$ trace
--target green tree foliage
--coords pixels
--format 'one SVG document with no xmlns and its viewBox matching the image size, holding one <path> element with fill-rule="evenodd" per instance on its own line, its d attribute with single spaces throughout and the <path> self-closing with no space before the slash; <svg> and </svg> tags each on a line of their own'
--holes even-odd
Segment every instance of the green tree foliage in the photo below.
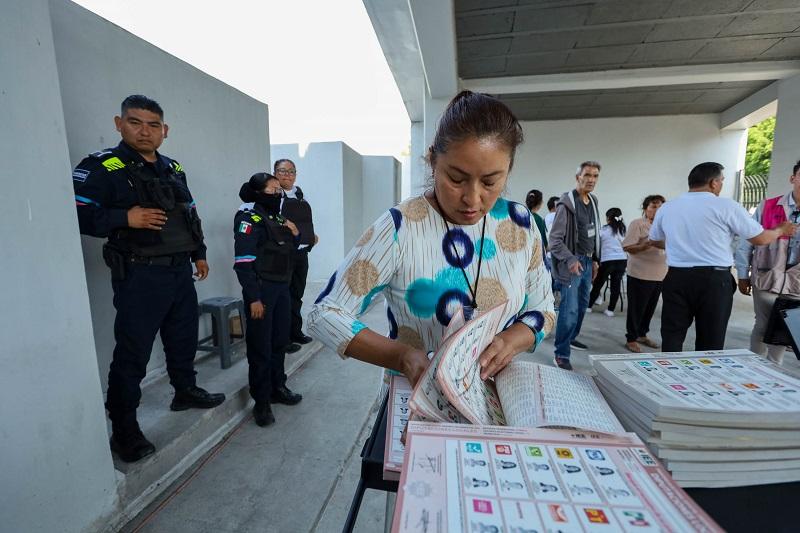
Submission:
<svg viewBox="0 0 800 533">
<path fill-rule="evenodd" d="M 750 128 L 748 131 L 745 166 L 745 174 L 749 176 L 757 174 L 768 174 L 770 169 L 772 151 L 773 147 L 775 121 L 775 117 L 771 117 Z"/>
</svg>

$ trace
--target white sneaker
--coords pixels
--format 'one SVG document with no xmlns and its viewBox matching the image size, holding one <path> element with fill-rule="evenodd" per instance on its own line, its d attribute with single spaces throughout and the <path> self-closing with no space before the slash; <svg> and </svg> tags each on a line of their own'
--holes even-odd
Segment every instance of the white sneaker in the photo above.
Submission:
<svg viewBox="0 0 800 533">
<path fill-rule="evenodd" d="M 613 311 L 607 309 L 603 311 L 603 314 L 609 317 L 614 317 L 615 315 Z"/>
<path fill-rule="evenodd" d="M 593 311 L 591 307 L 588 307 L 586 310 L 586 314 L 591 314 Z"/>
</svg>

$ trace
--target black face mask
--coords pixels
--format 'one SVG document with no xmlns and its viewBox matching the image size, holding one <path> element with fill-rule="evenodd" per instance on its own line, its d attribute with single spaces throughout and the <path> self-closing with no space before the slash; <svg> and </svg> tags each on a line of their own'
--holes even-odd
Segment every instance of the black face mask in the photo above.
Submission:
<svg viewBox="0 0 800 533">
<path fill-rule="evenodd" d="M 280 193 L 271 195 L 252 190 L 247 182 L 241 186 L 239 195 L 242 201 L 255 203 L 262 207 L 268 214 L 274 215 L 279 214 L 281 199 L 282 195 Z"/>
</svg>

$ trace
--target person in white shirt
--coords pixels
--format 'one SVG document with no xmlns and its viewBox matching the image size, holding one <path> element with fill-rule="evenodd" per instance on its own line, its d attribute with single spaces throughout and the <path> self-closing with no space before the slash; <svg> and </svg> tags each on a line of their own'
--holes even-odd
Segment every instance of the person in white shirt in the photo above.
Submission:
<svg viewBox="0 0 800 533">
<path fill-rule="evenodd" d="M 600 233 L 601 252 L 600 256 L 601 260 L 597 275 L 593 282 L 587 312 L 591 312 L 591 307 L 598 298 L 603 287 L 610 278 L 610 295 L 607 308 L 604 312 L 605 316 L 613 317 L 615 308 L 618 302 L 621 291 L 622 279 L 625 275 L 627 263 L 627 255 L 623 249 L 622 242 L 626 233 L 626 228 L 622 215 L 622 211 L 615 206 L 606 212 L 607 224 L 601 228 Z"/>
<path fill-rule="evenodd" d="M 668 271 L 663 283 L 663 303 L 661 321 L 662 348 L 665 353 L 682 351 L 687 330 L 696 320 L 696 335 L 695 350 L 717 350 L 723 348 L 736 282 L 730 271 L 733 262 L 732 251 L 732 239 L 737 235 L 755 245 L 769 244 L 784 235 L 791 236 L 797 227 L 787 221 L 770 230 L 764 230 L 741 205 L 729 198 L 718 198 L 723 186 L 723 165 L 713 162 L 705 162 L 694 167 L 688 175 L 689 191 L 676 199 L 666 203 L 657 212 L 648 236 L 658 246 L 665 246 L 667 258 Z"/>
<path fill-rule="evenodd" d="M 556 206 L 559 200 L 559 196 L 553 196 L 548 199 L 547 203 L 548 213 L 544 218 L 546 229 L 546 234 L 549 239 L 549 234 L 552 227 L 555 216 Z"/>
</svg>

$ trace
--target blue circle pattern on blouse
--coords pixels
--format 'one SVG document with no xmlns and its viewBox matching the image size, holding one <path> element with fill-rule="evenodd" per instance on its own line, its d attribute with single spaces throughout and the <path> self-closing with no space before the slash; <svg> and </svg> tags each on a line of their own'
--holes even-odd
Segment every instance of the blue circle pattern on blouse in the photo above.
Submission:
<svg viewBox="0 0 800 533">
<path fill-rule="evenodd" d="M 482 250 L 482 256 L 484 260 L 489 260 L 493 259 L 496 255 L 497 250 L 495 242 L 489 237 L 485 237 L 483 240 L 483 244 L 481 247 L 481 238 L 477 239 L 475 243 L 474 248 L 478 250 Z"/>
<path fill-rule="evenodd" d="M 464 307 L 465 320 L 470 320 L 472 315 L 471 298 L 462 291 L 456 289 L 452 289 L 445 292 L 438 300 L 436 308 L 436 316 L 440 323 L 446 327 L 459 308 Z"/>
<path fill-rule="evenodd" d="M 398 325 L 395 317 L 390 307 L 387 304 L 387 317 L 390 324 L 389 339 L 396 339 L 398 335 Z"/>
<path fill-rule="evenodd" d="M 352 323 L 351 328 L 353 335 L 357 335 L 360 331 L 367 328 L 367 326 L 361 322 L 357 320 Z"/>
<path fill-rule="evenodd" d="M 367 309 L 371 303 L 374 297 L 386 288 L 389 284 L 381 284 L 371 289 L 362 301 L 362 303 L 358 315 L 362 315 Z"/>
<path fill-rule="evenodd" d="M 442 291 L 433 280 L 426 278 L 419 278 L 410 283 L 406 290 L 405 298 L 411 312 L 418 317 L 430 317 L 435 311 L 438 298 Z"/>
<path fill-rule="evenodd" d="M 531 213 L 524 205 L 514 202 L 507 202 L 508 206 L 508 213 L 512 220 L 518 225 L 525 228 L 531 228 Z"/>
<path fill-rule="evenodd" d="M 390 208 L 389 211 L 392 217 L 394 223 L 395 231 L 399 231 L 402 223 L 402 213 L 398 209 L 394 208 Z"/>
<path fill-rule="evenodd" d="M 541 312 L 537 311 L 528 311 L 518 316 L 516 322 L 521 322 L 527 326 L 531 329 L 536 332 L 541 331 L 544 325 L 544 316 Z"/>
<path fill-rule="evenodd" d="M 471 297 L 467 294 L 468 288 L 461 270 L 453 267 L 447 267 L 438 272 L 434 279 L 422 278 L 415 280 L 408 286 L 405 298 L 411 312 L 418 317 L 427 318 L 435 314 L 440 323 L 446 326 L 459 306 L 471 304 Z"/>
<path fill-rule="evenodd" d="M 336 271 L 334 271 L 328 282 L 326 286 L 322 291 L 317 298 L 314 303 L 317 304 L 321 302 L 324 298 L 330 294 L 335 283 L 336 277 Z"/>
<path fill-rule="evenodd" d="M 474 254 L 474 246 L 468 235 L 461 228 L 455 228 L 448 231 L 442 239 L 442 250 L 446 260 L 452 266 L 458 268 L 458 267 L 467 268 L 473 260 Z"/>
<path fill-rule="evenodd" d="M 494 219 L 501 220 L 507 218 L 509 215 L 509 203 L 505 198 L 499 197 L 490 212 L 490 214 Z"/>
</svg>

